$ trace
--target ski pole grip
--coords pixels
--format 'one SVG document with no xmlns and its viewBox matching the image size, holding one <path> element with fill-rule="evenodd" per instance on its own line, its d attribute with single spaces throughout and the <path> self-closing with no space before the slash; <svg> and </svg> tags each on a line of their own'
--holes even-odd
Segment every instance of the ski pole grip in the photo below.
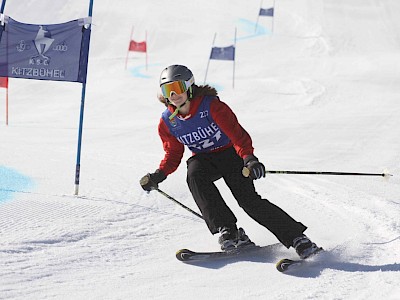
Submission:
<svg viewBox="0 0 400 300">
<path fill-rule="evenodd" d="M 149 179 L 150 181 L 149 176 L 145 176 L 140 179 L 140 183 L 142 186 L 148 184 L 149 181 Z"/>
<path fill-rule="evenodd" d="M 245 177 L 249 177 L 250 175 L 250 171 L 247 167 L 243 167 L 242 171 L 242 175 Z"/>
</svg>

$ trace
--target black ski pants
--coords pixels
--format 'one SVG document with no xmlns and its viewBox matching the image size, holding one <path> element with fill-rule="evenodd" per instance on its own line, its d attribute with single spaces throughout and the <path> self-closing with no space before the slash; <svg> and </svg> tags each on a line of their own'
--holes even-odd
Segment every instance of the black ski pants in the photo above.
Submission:
<svg viewBox="0 0 400 300">
<path fill-rule="evenodd" d="M 187 160 L 187 183 L 195 201 L 202 214 L 205 221 L 211 233 L 213 234 L 217 233 L 219 228 L 236 226 L 237 219 L 222 197 L 214 182 L 222 177 L 241 208 L 253 219 L 273 233 L 281 243 L 288 248 L 292 245 L 293 239 L 299 236 L 308 228 L 301 223 L 296 221 L 280 208 L 267 200 L 260 197 L 255 190 L 253 180 L 242 175 L 243 161 L 233 147 L 220 152 L 196 154 Z"/>
</svg>

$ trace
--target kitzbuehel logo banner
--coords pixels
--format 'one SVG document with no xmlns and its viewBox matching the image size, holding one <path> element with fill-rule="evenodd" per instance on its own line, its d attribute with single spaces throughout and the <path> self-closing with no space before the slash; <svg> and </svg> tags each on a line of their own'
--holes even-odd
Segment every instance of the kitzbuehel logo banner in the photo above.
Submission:
<svg viewBox="0 0 400 300">
<path fill-rule="evenodd" d="M 16 21 L 9 17 L 6 17 L 5 25 L 0 27 L 0 77 L 7 77 L 46 80 L 77 82 L 86 82 L 86 76 L 90 33 L 90 26 L 85 26 L 86 19 L 74 20 L 66 23 L 46 25 L 36 25 L 21 23 Z"/>
</svg>

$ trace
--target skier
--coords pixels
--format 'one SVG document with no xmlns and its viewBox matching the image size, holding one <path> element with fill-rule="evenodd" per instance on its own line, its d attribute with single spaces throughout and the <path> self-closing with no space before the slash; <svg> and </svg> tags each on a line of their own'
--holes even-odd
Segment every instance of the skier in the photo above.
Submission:
<svg viewBox="0 0 400 300">
<path fill-rule="evenodd" d="M 154 173 L 149 173 L 142 178 L 140 182 L 143 189 L 149 192 L 158 188 L 158 184 L 165 180 L 167 176 L 178 168 L 184 153 L 184 145 L 190 149 L 193 155 L 187 160 L 187 184 L 197 205 L 200 210 L 209 230 L 213 234 L 220 233 L 218 240 L 222 250 L 226 251 L 243 246 L 254 245 L 242 228 L 237 228 L 237 219 L 225 202 L 214 183 L 218 179 L 223 178 L 241 208 L 252 218 L 273 233 L 282 244 L 288 248 L 293 247 L 301 258 L 305 258 L 318 251 L 319 247 L 303 234 L 307 227 L 296 221 L 280 208 L 260 196 L 255 190 L 253 181 L 266 175 L 265 167 L 254 154 L 251 137 L 239 123 L 234 113 L 229 106 L 220 100 L 215 89 L 208 85 L 196 86 L 193 74 L 185 65 L 171 65 L 162 71 L 159 82 L 162 92 L 157 98 L 167 107 L 160 119 L 158 127 L 158 132 L 164 148 L 165 155 L 158 168 Z M 242 173 L 243 166 L 249 171 L 249 177 L 245 177 Z"/>
</svg>

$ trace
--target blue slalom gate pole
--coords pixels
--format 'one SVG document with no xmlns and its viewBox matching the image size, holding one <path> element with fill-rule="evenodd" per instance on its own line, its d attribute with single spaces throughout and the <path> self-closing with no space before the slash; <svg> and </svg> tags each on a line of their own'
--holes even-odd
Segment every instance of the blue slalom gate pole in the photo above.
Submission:
<svg viewBox="0 0 400 300">
<path fill-rule="evenodd" d="M 80 171 L 81 150 L 82 140 L 83 123 L 84 113 L 85 97 L 86 93 L 86 79 L 82 84 L 81 104 L 80 109 L 80 117 L 79 122 L 78 139 L 77 158 L 76 162 L 75 179 L 75 190 L 74 194 L 77 195 L 79 194 Z M 89 17 L 92 17 L 93 7 L 93 0 L 90 0 L 89 9 Z M 89 28 L 90 30 L 91 25 L 90 23 Z M 90 31 L 89 33 L 89 38 L 90 36 Z M 89 45 L 90 47 L 90 42 Z M 89 52 L 89 47 L 88 50 Z"/>
<path fill-rule="evenodd" d="M 3 0 L 2 3 L 0 11 L 0 13 L 3 13 L 4 11 L 5 6 L 6 2 L 6 0 Z"/>
<path fill-rule="evenodd" d="M 82 135 L 83 127 L 84 107 L 85 101 L 86 87 L 86 83 L 82 83 L 82 94 L 81 98 L 80 115 L 79 124 L 78 137 L 78 141 L 77 158 L 76 162 L 75 181 L 75 195 L 78 195 L 79 191 L 80 171 L 80 163 L 81 153 Z"/>
</svg>

